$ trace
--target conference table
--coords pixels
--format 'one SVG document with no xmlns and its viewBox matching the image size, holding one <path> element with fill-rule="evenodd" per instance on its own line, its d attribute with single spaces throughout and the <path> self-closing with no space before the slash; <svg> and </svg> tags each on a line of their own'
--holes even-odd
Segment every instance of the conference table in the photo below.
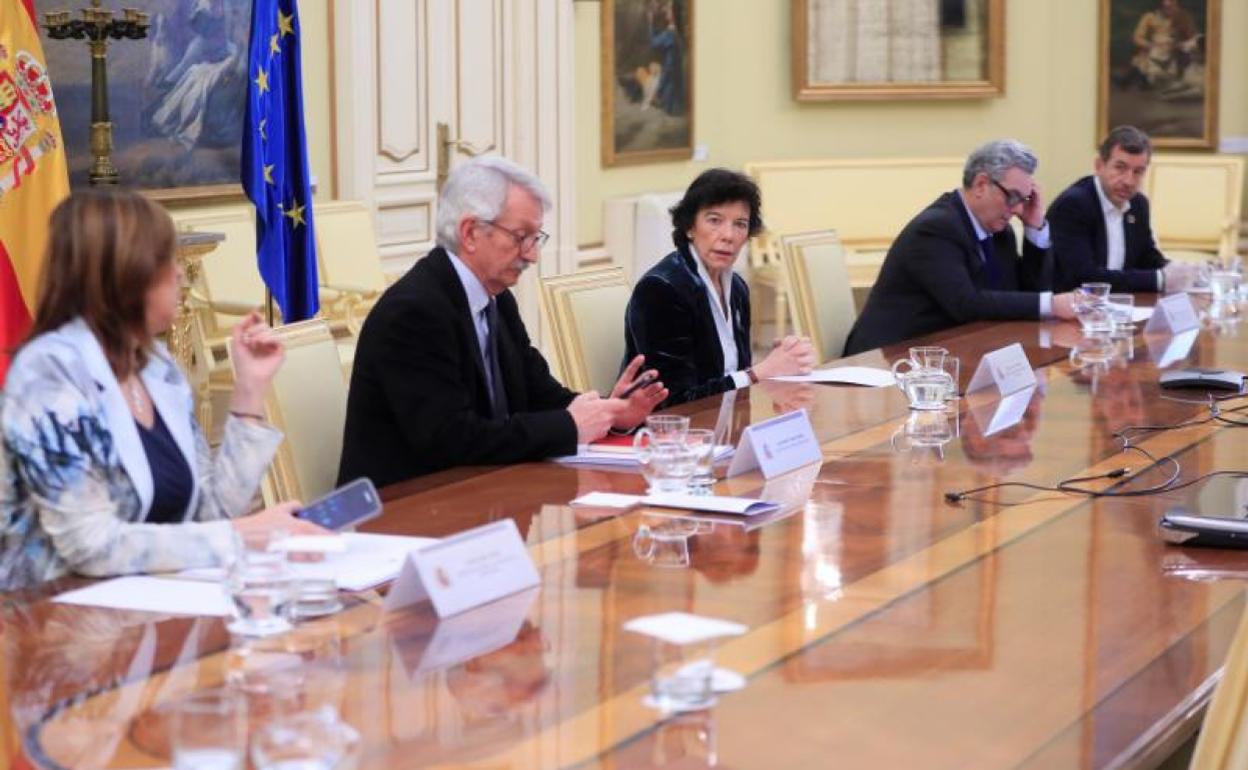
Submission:
<svg viewBox="0 0 1248 770">
<path fill-rule="evenodd" d="M 364 527 L 373 532 L 440 537 L 503 518 L 514 520 L 541 577 L 541 587 L 441 622 L 427 606 L 386 614 L 379 593 L 362 593 L 318 627 L 334 644 L 272 644 L 319 674 L 294 681 L 301 708 L 329 701 L 361 735 L 360 768 L 1095 768 L 1156 766 L 1197 730 L 1244 607 L 1245 552 L 1166 546 L 1156 533 L 1160 515 L 1178 504 L 1243 516 L 1248 481 L 1227 475 L 1150 496 L 1092 497 L 1019 487 L 994 488 L 951 503 L 945 493 L 1005 480 L 1050 487 L 1061 480 L 1130 468 L 1123 478 L 1086 481 L 1085 488 L 1131 490 L 1165 481 L 1173 466 L 1122 448 L 1114 433 L 1130 426 L 1189 424 L 1173 430 L 1134 431 L 1133 444 L 1180 464 L 1182 479 L 1248 468 L 1248 443 L 1238 427 L 1211 420 L 1201 392 L 1162 391 L 1157 383 L 1161 358 L 1248 370 L 1248 340 L 1235 320 L 1207 323 L 1187 349 L 1169 337 L 1119 340 L 1110 358 L 1072 363 L 1069 346 L 1082 344 L 1075 325 L 1052 322 L 977 323 L 923 338 L 961 357 L 963 387 L 984 353 L 1019 341 L 1040 381 L 1021 411 L 1001 425 L 1000 401 L 989 392 L 968 393 L 949 410 L 952 440 L 914 443 L 914 420 L 899 389 L 772 382 L 678 407 L 697 426 L 725 429 L 734 442 L 745 425 L 799 408 L 809 412 L 824 462 L 768 481 L 756 471 L 717 482 L 714 492 L 784 501 L 781 512 L 759 519 L 696 517 L 646 506 L 625 511 L 568 505 L 586 491 L 643 492 L 637 471 L 543 463 L 450 470 L 386 488 L 384 515 Z M 85 580 L 70 577 L 35 590 L 3 596 L 6 752 L 29 767 L 167 767 L 170 703 L 191 690 L 213 687 L 266 657 L 239 653 L 219 619 L 170 617 L 52 603 L 48 598 Z M 648 707 L 653 644 L 622 626 L 637 617 L 671 610 L 735 621 L 749 630 L 718 644 L 716 662 L 746 679 L 707 709 L 670 715 Z M 831 363 L 881 367 L 905 356 L 910 342 Z M 251 706 L 254 724 L 282 711 L 280 685 Z M 664 554 L 639 545 L 638 532 L 681 534 Z"/>
</svg>

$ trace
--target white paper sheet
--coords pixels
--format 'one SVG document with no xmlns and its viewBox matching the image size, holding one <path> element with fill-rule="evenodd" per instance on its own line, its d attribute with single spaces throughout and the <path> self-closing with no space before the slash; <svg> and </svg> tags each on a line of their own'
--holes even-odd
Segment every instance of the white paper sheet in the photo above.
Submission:
<svg viewBox="0 0 1248 770">
<path fill-rule="evenodd" d="M 824 369 L 817 369 L 806 375 L 789 375 L 770 378 L 777 381 L 792 382 L 836 383 L 858 385 L 873 387 L 884 387 L 893 386 L 897 383 L 891 371 L 871 367 L 847 366 Z"/>
<path fill-rule="evenodd" d="M 747 627 L 739 623 L 681 612 L 670 612 L 634 618 L 623 625 L 623 629 L 652 637 L 677 645 L 689 644 L 726 636 L 738 636 L 748 631 Z"/>
<path fill-rule="evenodd" d="M 126 576 L 99 582 L 86 587 L 69 591 L 54 597 L 55 602 L 151 612 L 172 615 L 217 616 L 232 616 L 232 607 L 221 585 L 215 582 L 201 582 L 145 576 Z"/>
<path fill-rule="evenodd" d="M 570 505 L 579 506 L 587 506 L 626 509 L 641 503 L 644 496 L 601 492 L 591 492 L 571 501 Z"/>
<path fill-rule="evenodd" d="M 335 580 L 339 589 L 350 591 L 362 591 L 388 582 L 397 576 L 407 553 L 434 543 L 437 539 L 366 533 L 348 533 L 339 535 L 345 547 L 341 552 L 327 552 L 323 560 L 312 562 L 291 562 L 289 566 L 295 577 L 300 579 L 319 578 Z M 222 568 L 190 569 L 179 573 L 177 577 L 209 581 L 223 579 Z"/>
</svg>

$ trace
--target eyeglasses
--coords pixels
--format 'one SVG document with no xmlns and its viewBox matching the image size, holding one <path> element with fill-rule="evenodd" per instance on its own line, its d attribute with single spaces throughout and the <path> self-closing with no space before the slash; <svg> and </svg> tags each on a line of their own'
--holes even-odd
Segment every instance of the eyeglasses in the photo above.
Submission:
<svg viewBox="0 0 1248 770">
<path fill-rule="evenodd" d="M 526 235 L 515 231 L 507 227 L 503 226 L 492 220 L 487 220 L 480 223 L 494 227 L 510 235 L 515 242 L 520 251 L 523 253 L 536 248 L 540 249 L 549 239 L 549 234 L 539 229 L 536 233 Z"/>
<path fill-rule="evenodd" d="M 993 184 L 999 188 L 1004 195 L 1006 203 L 1009 208 L 1013 208 L 1021 204 L 1029 203 L 1034 197 L 1034 192 L 1028 195 L 1024 195 L 1017 191 L 1009 189 L 996 180 L 990 178 Z"/>
</svg>

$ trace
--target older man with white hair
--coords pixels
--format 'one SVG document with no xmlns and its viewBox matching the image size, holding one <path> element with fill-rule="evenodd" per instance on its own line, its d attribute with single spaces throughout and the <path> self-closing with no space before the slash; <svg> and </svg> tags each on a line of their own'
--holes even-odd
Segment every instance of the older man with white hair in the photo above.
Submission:
<svg viewBox="0 0 1248 770">
<path fill-rule="evenodd" d="M 541 180 L 513 163 L 498 157 L 479 157 L 454 169 L 438 200 L 437 246 L 382 295 L 361 330 L 350 386 L 339 482 L 366 476 L 379 486 L 455 466 L 516 463 L 575 453 L 578 444 L 600 439 L 610 428 L 633 428 L 669 393 L 659 381 L 621 397 L 641 375 L 642 356 L 631 361 L 608 398 L 592 392 L 577 395 L 552 378 L 543 356 L 532 346 L 510 290 L 537 259 L 547 235 L 541 228 L 551 201 Z"/>
<path fill-rule="evenodd" d="M 906 225 L 891 246 L 865 306 L 846 341 L 846 356 L 974 321 L 1058 318 L 1073 319 L 1071 294 L 1052 294 L 1053 264 L 1049 251 L 1050 237 L 1042 194 L 1032 175 L 1039 164 L 1033 152 L 1019 142 L 1007 139 L 988 142 L 970 153 L 964 168 L 961 188 L 942 195 Z M 1022 256 L 1008 220 L 1016 215 L 1023 221 L 1025 232 Z"/>
</svg>

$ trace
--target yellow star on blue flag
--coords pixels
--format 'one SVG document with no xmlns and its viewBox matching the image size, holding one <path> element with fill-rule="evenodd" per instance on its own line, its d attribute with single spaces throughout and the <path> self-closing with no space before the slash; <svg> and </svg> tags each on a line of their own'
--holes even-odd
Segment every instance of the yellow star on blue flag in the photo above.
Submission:
<svg viewBox="0 0 1248 770">
<path fill-rule="evenodd" d="M 287 323 L 313 317 L 319 309 L 314 228 L 302 102 L 300 34 L 296 0 L 253 0 L 248 66 L 256 78 L 249 83 L 243 139 L 241 176 L 245 192 L 256 207 L 257 255 L 259 270 Z"/>
</svg>

